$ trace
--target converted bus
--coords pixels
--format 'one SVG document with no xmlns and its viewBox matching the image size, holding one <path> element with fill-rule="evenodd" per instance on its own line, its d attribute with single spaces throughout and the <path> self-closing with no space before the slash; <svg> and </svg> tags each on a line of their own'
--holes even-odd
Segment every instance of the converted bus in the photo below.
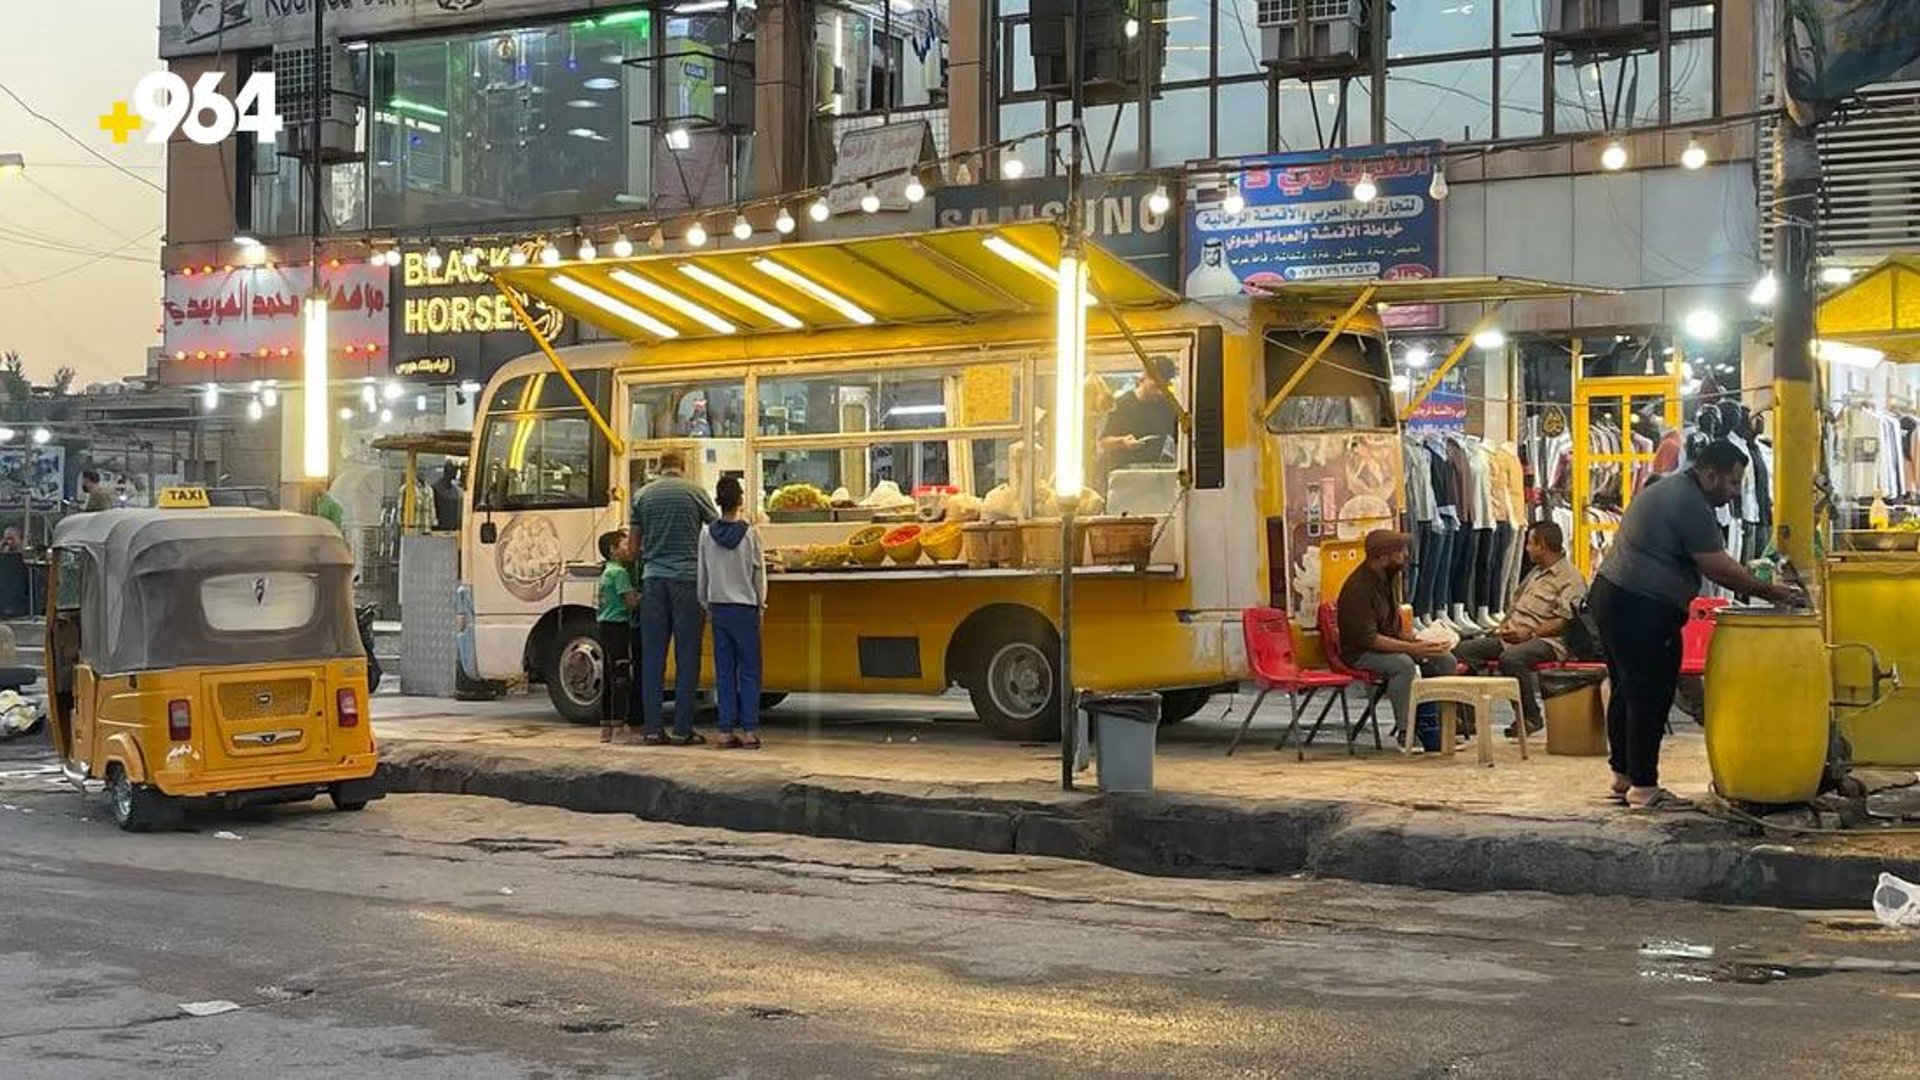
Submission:
<svg viewBox="0 0 1920 1080">
<path fill-rule="evenodd" d="M 1048 512 L 1058 230 L 1042 222 L 897 236 L 525 267 L 496 273 L 497 285 L 618 335 L 622 341 L 550 349 L 507 363 L 485 387 L 476 420 L 457 609 L 462 666 L 470 679 L 544 682 L 556 710 L 579 723 L 597 719 L 610 668 L 594 634 L 599 535 L 627 525 L 629 501 L 670 450 L 685 456 L 689 478 L 710 490 L 723 474 L 741 477 L 768 552 L 801 552 L 842 543 L 861 524 L 766 513 L 768 495 L 798 483 L 866 502 L 882 486 L 964 492 L 1024 519 Z M 1361 520 L 1322 523 L 1349 539 L 1391 520 L 1399 504 L 1398 445 L 1383 332 L 1358 287 L 1329 285 L 1204 303 L 1182 299 L 1103 250 L 1091 248 L 1088 370 L 1109 394 L 1126 393 L 1152 362 L 1171 361 L 1184 422 L 1160 461 L 1107 478 L 1105 513 L 1154 518 L 1151 557 L 1129 565 L 1077 568 L 1071 639 L 1077 689 L 1161 691 L 1165 721 L 1185 719 L 1245 673 L 1239 613 L 1250 606 L 1287 605 L 1289 560 L 1286 440 L 1297 433 L 1325 446 L 1358 437 L 1394 459 L 1372 463 L 1382 486 Z M 937 564 L 808 566 L 802 558 L 772 568 L 764 634 L 764 686 L 771 700 L 792 692 L 937 694 L 963 686 L 980 720 L 998 737 L 1055 738 L 1060 714 L 1058 566 Z"/>
</svg>

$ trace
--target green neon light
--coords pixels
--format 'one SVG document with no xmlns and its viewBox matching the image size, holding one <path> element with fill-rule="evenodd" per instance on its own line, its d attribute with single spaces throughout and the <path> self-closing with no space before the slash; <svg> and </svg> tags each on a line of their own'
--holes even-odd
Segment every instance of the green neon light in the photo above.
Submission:
<svg viewBox="0 0 1920 1080">
<path fill-rule="evenodd" d="M 609 14 L 604 16 L 575 21 L 569 25 L 574 29 L 591 29 L 612 27 L 634 23 L 647 23 L 651 17 L 651 12 L 645 8 Z"/>
<path fill-rule="evenodd" d="M 446 110 L 426 104 L 399 98 L 394 98 L 389 103 L 390 108 L 404 112 L 411 112 L 419 115 L 437 118 L 445 118 L 449 115 Z"/>
</svg>

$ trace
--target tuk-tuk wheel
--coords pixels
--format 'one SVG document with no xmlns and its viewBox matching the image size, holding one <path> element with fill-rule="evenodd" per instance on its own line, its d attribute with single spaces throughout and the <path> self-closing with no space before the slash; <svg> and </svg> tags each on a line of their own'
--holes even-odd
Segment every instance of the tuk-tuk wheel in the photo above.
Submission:
<svg viewBox="0 0 1920 1080">
<path fill-rule="evenodd" d="M 356 812 L 364 810 L 368 805 L 368 800 L 362 799 L 353 799 L 343 800 L 337 791 L 329 791 L 329 797 L 336 811 L 343 812 Z"/>
<path fill-rule="evenodd" d="M 133 783 L 122 766 L 116 763 L 109 766 L 105 788 L 114 822 L 122 829 L 131 832 L 145 832 L 166 817 L 170 801 L 168 797 L 146 785 Z"/>
</svg>

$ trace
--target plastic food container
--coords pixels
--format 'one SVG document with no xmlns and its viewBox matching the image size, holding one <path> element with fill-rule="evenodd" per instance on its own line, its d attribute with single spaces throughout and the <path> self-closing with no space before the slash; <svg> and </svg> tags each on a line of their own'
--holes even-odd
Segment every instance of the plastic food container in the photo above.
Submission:
<svg viewBox="0 0 1920 1080">
<path fill-rule="evenodd" d="M 886 558 L 899 565 L 906 566 L 912 565 L 919 560 L 922 550 L 921 538 L 923 533 L 922 527 L 918 525 L 904 525 L 885 534 L 882 540 L 882 547 Z"/>
<path fill-rule="evenodd" d="M 882 543 L 883 539 L 887 534 L 887 530 L 879 526 L 870 526 L 856 531 L 849 536 L 847 543 L 852 561 L 863 566 L 876 566 L 882 563 L 886 558 Z"/>
<path fill-rule="evenodd" d="M 928 530 L 920 536 L 922 549 L 929 558 L 939 562 L 950 562 L 960 558 L 965 541 L 961 526 L 957 523 L 949 523 Z"/>
</svg>

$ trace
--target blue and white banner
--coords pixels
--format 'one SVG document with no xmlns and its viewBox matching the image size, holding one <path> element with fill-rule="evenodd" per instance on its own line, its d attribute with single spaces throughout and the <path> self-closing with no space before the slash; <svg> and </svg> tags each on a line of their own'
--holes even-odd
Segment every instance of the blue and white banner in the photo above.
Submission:
<svg viewBox="0 0 1920 1080">
<path fill-rule="evenodd" d="M 1224 164 L 1222 171 L 1235 178 L 1245 206 L 1238 214 L 1227 213 L 1219 196 L 1204 203 L 1191 192 L 1188 197 L 1185 294 L 1192 297 L 1231 295 L 1260 284 L 1335 279 L 1392 279 L 1437 277 L 1439 272 L 1441 226 L 1439 204 L 1429 193 L 1442 143 L 1421 142 L 1339 151 L 1281 154 L 1244 158 Z M 1438 326 L 1438 310 L 1432 305 L 1400 306 L 1386 313 L 1387 326 L 1400 329 Z M 1356 200 L 1353 188 L 1365 175 L 1378 189 L 1371 201 Z"/>
<path fill-rule="evenodd" d="M 1816 122 L 1835 105 L 1868 84 L 1885 80 L 1920 56 L 1920 4 L 1910 0 L 1793 0 L 1785 10 L 1784 72 L 1787 106 L 1794 120 L 1803 125 Z"/>
</svg>

